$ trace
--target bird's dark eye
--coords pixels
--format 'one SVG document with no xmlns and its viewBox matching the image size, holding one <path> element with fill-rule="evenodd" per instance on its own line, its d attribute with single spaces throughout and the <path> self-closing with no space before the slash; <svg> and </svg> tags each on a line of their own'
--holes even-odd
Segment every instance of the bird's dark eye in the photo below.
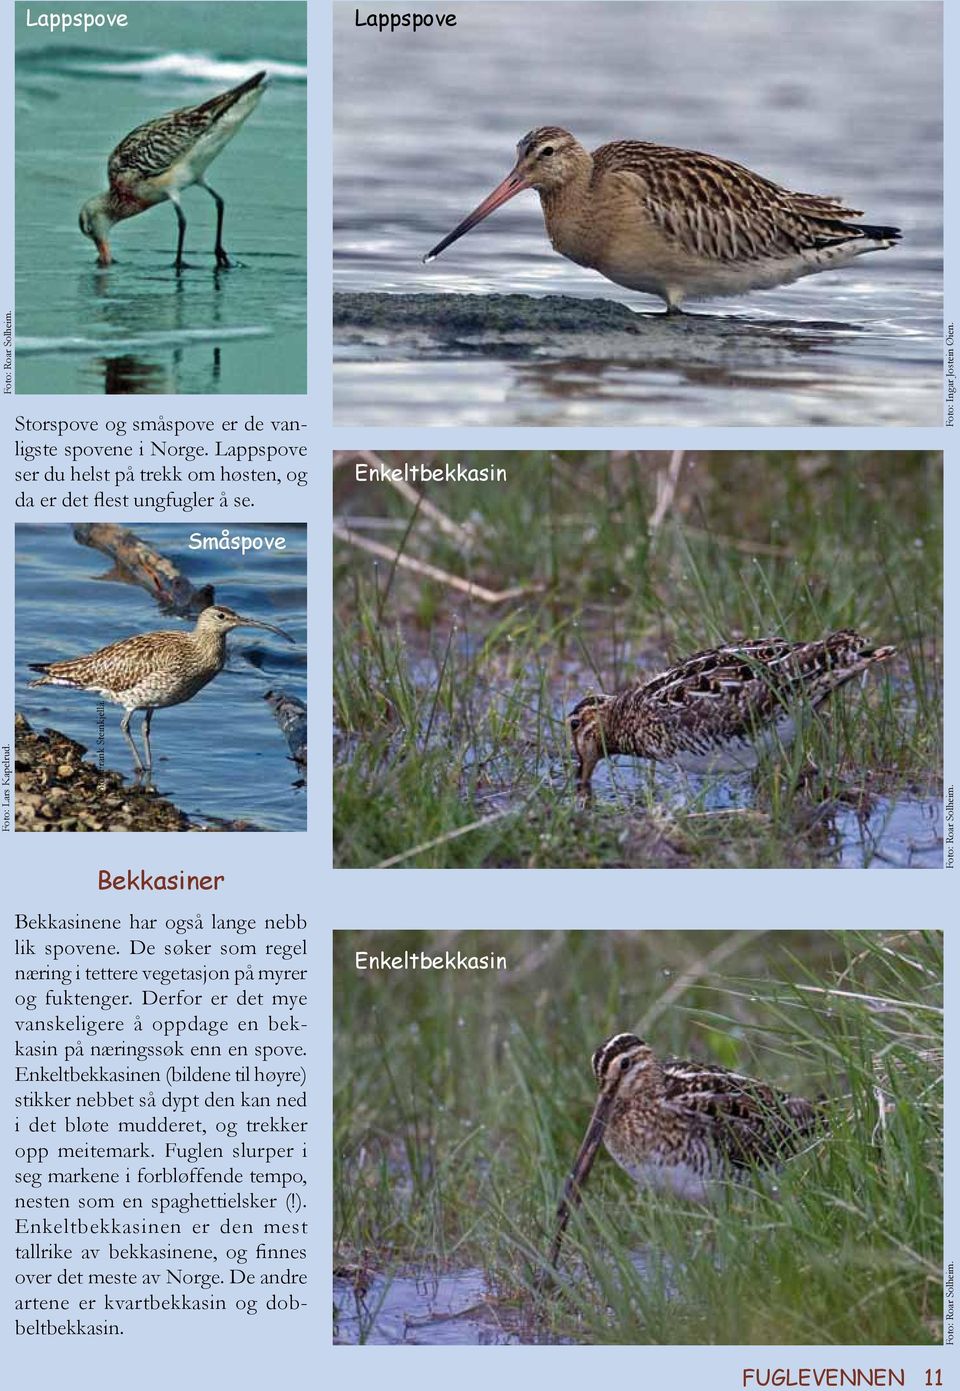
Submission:
<svg viewBox="0 0 960 1391">
<path fill-rule="evenodd" d="M 555 153 L 554 147 L 550 146 L 546 146 L 540 151 L 538 157 L 540 159 L 551 156 Z"/>
<path fill-rule="evenodd" d="M 630 1058 L 625 1058 L 621 1060 L 620 1069 L 621 1072 L 625 1072 L 630 1066 Z"/>
</svg>

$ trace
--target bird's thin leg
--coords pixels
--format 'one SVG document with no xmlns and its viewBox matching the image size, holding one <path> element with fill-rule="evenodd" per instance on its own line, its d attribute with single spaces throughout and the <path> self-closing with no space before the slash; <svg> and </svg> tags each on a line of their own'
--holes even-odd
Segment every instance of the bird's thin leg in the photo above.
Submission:
<svg viewBox="0 0 960 1391">
<path fill-rule="evenodd" d="M 120 728 L 133 754 L 137 772 L 144 772 L 144 766 L 129 729 L 129 724 L 133 711 L 128 709 L 121 720 Z"/>
<path fill-rule="evenodd" d="M 186 220 L 178 200 L 174 198 L 171 198 L 177 216 L 179 227 L 178 242 L 174 268 L 178 270 L 183 269 L 183 260 L 182 260 L 184 241 L 186 229 Z"/>
<path fill-rule="evenodd" d="M 152 755 L 149 737 L 153 711 L 151 707 L 145 711 L 142 734 L 146 758 L 145 771 L 152 771 Z"/>
<path fill-rule="evenodd" d="M 222 197 L 210 186 L 201 179 L 197 181 L 199 185 L 206 189 L 213 199 L 217 208 L 217 225 L 215 251 L 217 266 L 221 268 L 230 268 L 232 264 L 222 244 L 222 229 L 225 203 Z"/>
</svg>

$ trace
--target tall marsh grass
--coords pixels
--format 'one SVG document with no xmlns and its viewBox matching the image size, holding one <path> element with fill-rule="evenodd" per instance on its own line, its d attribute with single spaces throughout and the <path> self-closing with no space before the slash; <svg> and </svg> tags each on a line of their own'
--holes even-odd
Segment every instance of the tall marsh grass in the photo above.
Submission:
<svg viewBox="0 0 960 1391">
<path fill-rule="evenodd" d="M 758 866 L 831 863 L 822 838 L 810 833 L 811 805 L 866 796 L 937 795 L 942 761 L 942 516 L 940 455 L 919 452 L 888 454 L 694 454 L 682 457 L 655 454 L 497 455 L 509 468 L 509 485 L 437 488 L 429 496 L 462 529 L 459 540 L 389 489 L 370 496 L 340 498 L 340 515 L 391 541 L 390 560 L 338 542 L 334 568 L 335 854 L 340 865 L 402 864 L 417 867 L 666 864 Z M 875 642 L 896 644 L 897 657 L 825 706 L 787 756 L 768 759 L 757 783 L 754 815 L 707 818 L 695 789 L 665 817 L 662 791 L 623 760 L 613 766 L 591 816 L 577 814 L 565 714 L 588 690 L 614 690 L 699 649 L 741 636 L 819 637 L 840 627 L 857 627 Z M 512 598 L 485 603 L 400 562 L 399 557 Z M 798 776 L 814 763 L 823 778 L 814 788 Z"/>
<path fill-rule="evenodd" d="M 612 932 L 335 934 L 334 1262 L 384 1273 L 482 1268 L 498 1303 L 525 1337 L 579 1342 L 916 1344 L 940 1340 L 942 1314 L 942 934 L 840 932 Z M 709 1207 L 641 1191 L 601 1152 L 564 1242 L 558 1286 L 545 1294 L 537 1280 L 552 1235 L 555 1205 L 593 1103 L 590 1053 L 610 1032 L 636 1030 L 661 1052 L 719 1062 L 824 1102 L 830 1127 L 769 1184 L 729 1185 Z M 508 971 L 381 975 L 356 972 L 352 953 L 360 948 L 506 954 Z"/>
</svg>

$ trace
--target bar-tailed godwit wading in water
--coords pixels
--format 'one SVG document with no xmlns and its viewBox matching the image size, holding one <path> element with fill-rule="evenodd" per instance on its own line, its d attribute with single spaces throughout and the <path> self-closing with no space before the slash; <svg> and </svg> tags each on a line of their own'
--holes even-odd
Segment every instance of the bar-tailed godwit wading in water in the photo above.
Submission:
<svg viewBox="0 0 960 1391">
<path fill-rule="evenodd" d="M 592 1065 L 599 1089 L 596 1103 L 557 1209 L 557 1227 L 548 1263 L 555 1268 L 570 1213 L 578 1204 L 601 1142 L 636 1184 L 700 1202 L 708 1201 L 721 1183 L 748 1178 L 757 1169 L 775 1170 L 810 1139 L 826 1119 L 816 1104 L 715 1064 L 658 1058 L 650 1046 L 634 1034 L 622 1033 L 613 1036 L 593 1052 Z"/>
<path fill-rule="evenodd" d="M 266 71 L 261 71 L 239 85 L 196 106 L 180 108 L 141 125 L 128 134 L 113 151 L 108 160 L 109 189 L 85 202 L 78 219 L 81 232 L 96 243 L 101 267 L 113 262 L 107 234 L 115 223 L 138 214 L 163 201 L 171 201 L 177 217 L 179 229 L 175 267 L 182 269 L 186 220 L 180 202 L 180 192 L 195 183 L 209 192 L 217 208 L 215 254 L 217 267 L 228 268 L 232 265 L 222 243 L 224 200 L 203 178 L 206 170 L 257 105 L 265 89 Z"/>
<path fill-rule="evenodd" d="M 567 130 L 549 125 L 528 133 L 518 144 L 516 166 L 501 184 L 424 258 L 429 261 L 515 195 L 529 188 L 538 192 L 550 242 L 558 253 L 624 287 L 661 297 L 672 314 L 688 299 L 738 294 L 788 283 L 806 275 L 843 266 L 862 253 L 891 247 L 902 235 L 897 227 L 860 224 L 848 220 L 862 216 L 837 197 L 794 193 L 738 164 L 712 155 L 637 141 L 615 141 L 589 153 Z"/>
<path fill-rule="evenodd" d="M 242 616 L 223 605 L 212 605 L 201 612 L 192 632 L 169 630 L 136 635 L 116 642 L 85 656 L 31 665 L 31 669 L 43 673 L 31 686 L 57 686 L 92 692 L 125 708 L 120 728 L 134 756 L 137 771 L 149 773 L 153 765 L 149 736 L 153 710 L 189 701 L 222 670 L 226 657 L 226 633 L 240 627 L 259 628 L 274 632 L 291 642 L 295 641 L 287 632 L 270 624 Z M 135 710 L 144 710 L 143 737 L 145 762 L 141 758 L 129 730 L 131 716 Z"/>
<path fill-rule="evenodd" d="M 589 796 L 592 776 L 598 762 L 609 755 L 624 754 L 672 764 L 690 772 L 747 771 L 755 767 L 765 746 L 787 747 L 794 739 L 801 706 L 814 710 L 841 686 L 897 653 L 894 646 L 874 646 L 853 630 L 840 630 L 821 640 L 801 643 L 774 638 L 754 639 L 700 651 L 658 675 L 613 694 L 591 694 L 579 702 L 567 717 L 577 764 L 577 785 L 580 795 Z"/>
</svg>

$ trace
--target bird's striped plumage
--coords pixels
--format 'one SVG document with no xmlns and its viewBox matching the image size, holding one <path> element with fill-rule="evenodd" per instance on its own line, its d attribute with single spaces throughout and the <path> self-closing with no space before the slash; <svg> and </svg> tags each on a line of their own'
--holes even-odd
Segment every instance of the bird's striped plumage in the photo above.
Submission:
<svg viewBox="0 0 960 1391">
<path fill-rule="evenodd" d="M 293 641 L 289 634 L 274 625 L 241 616 L 225 605 L 211 605 L 200 613 L 193 631 L 167 630 L 129 636 L 83 656 L 31 665 L 31 670 L 41 673 L 31 687 L 56 686 L 95 693 L 121 706 L 126 711 L 120 726 L 139 768 L 151 768 L 149 733 L 153 710 L 179 704 L 191 699 L 221 671 L 226 661 L 226 634 L 239 627 L 263 628 Z M 142 763 L 129 731 L 130 716 L 137 710 L 145 711 L 143 733 L 146 761 Z"/>
<path fill-rule="evenodd" d="M 201 104 L 177 109 L 142 124 L 123 138 L 110 155 L 108 162 L 108 175 L 111 188 L 121 192 L 142 180 L 160 177 L 179 161 L 187 157 L 215 131 L 231 109 L 246 95 L 259 90 L 266 74 L 263 70 L 236 87 L 213 97 Z"/>
<path fill-rule="evenodd" d="M 633 140 L 610 142 L 589 153 L 569 132 L 558 126 L 543 126 L 529 133 L 518 143 L 516 167 L 498 189 L 428 255 L 429 260 L 509 198 L 528 187 L 538 191 L 550 240 L 557 252 L 627 287 L 661 296 L 672 310 L 691 297 L 731 294 L 777 285 L 846 262 L 862 252 L 889 247 L 901 236 L 898 228 L 855 223 L 862 214 L 835 197 L 795 193 L 739 164 L 710 154 Z"/>
<path fill-rule="evenodd" d="M 759 1164 L 780 1162 L 814 1128 L 818 1110 L 811 1102 L 714 1063 L 686 1061 L 669 1056 L 658 1060 L 649 1047 L 635 1035 L 624 1033 L 613 1036 L 593 1054 L 592 1065 L 600 1089 L 616 1084 L 616 1097 L 605 1127 L 605 1145 L 620 1165 L 628 1170 L 644 1152 L 646 1158 L 668 1168 L 671 1158 L 684 1154 L 689 1168 L 699 1171 L 704 1185 L 712 1178 L 732 1177 Z M 640 1054 L 645 1068 L 640 1085 L 625 1087 L 616 1075 L 626 1059 L 636 1061 Z M 665 1173 L 664 1185 L 672 1188 L 669 1173 Z"/>
<path fill-rule="evenodd" d="M 578 1204 L 601 1142 L 613 1158 L 640 1186 L 703 1202 L 709 1200 L 719 1183 L 748 1178 L 758 1170 L 774 1171 L 806 1142 L 826 1120 L 821 1107 L 774 1086 L 715 1064 L 658 1057 L 650 1046 L 631 1032 L 614 1034 L 593 1053 L 592 1066 L 599 1090 L 592 1114 L 557 1208 L 557 1227 L 549 1263 L 555 1267 L 570 1214 Z"/>
<path fill-rule="evenodd" d="M 176 211 L 180 230 L 176 265 L 181 265 L 185 222 L 179 202 L 179 192 L 195 183 L 207 189 L 215 201 L 218 210 L 216 252 L 218 266 L 230 265 L 222 246 L 223 199 L 203 181 L 206 170 L 255 107 L 263 94 L 266 71 L 260 71 L 239 85 L 194 106 L 180 108 L 146 122 L 131 131 L 115 148 L 108 159 L 108 190 L 87 201 L 80 213 L 80 230 L 97 244 L 102 265 L 110 265 L 112 258 L 107 238 L 110 228 L 119 221 L 135 215 L 164 200 L 171 200 Z"/>
<path fill-rule="evenodd" d="M 608 143 L 592 153 L 594 183 L 616 174 L 634 180 L 637 195 L 647 216 L 667 236 L 689 252 L 723 262 L 754 261 L 763 257 L 775 258 L 822 250 L 869 236 L 887 238 L 899 235 L 895 229 L 857 227 L 844 220 L 862 216 L 861 212 L 845 206 L 840 198 L 794 193 L 736 163 L 709 154 L 632 141 Z"/>
<path fill-rule="evenodd" d="M 819 641 L 792 642 L 776 637 L 746 640 L 702 650 L 647 680 L 633 684 L 616 693 L 588 695 L 575 706 L 568 718 L 578 765 L 578 783 L 587 792 L 596 763 L 608 755 L 623 754 L 673 763 L 690 771 L 744 770 L 754 767 L 766 744 L 789 744 L 795 735 L 797 716 L 803 708 L 814 709 L 841 686 L 870 667 L 895 655 L 894 646 L 875 647 L 854 630 L 840 630 Z"/>
</svg>

